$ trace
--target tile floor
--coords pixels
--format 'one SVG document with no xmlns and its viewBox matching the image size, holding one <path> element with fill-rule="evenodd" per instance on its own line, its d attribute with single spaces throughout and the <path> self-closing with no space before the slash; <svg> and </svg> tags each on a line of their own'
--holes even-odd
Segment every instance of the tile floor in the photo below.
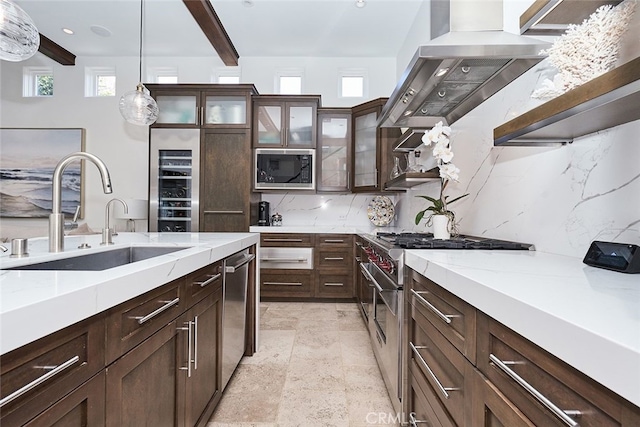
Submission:
<svg viewBox="0 0 640 427">
<path fill-rule="evenodd" d="M 260 350 L 253 356 L 242 359 L 207 427 L 235 426 L 240 427 L 329 427 L 398 426 L 393 422 L 395 415 L 379 370 L 364 323 L 356 303 L 294 303 L 273 302 L 261 304 Z"/>
</svg>

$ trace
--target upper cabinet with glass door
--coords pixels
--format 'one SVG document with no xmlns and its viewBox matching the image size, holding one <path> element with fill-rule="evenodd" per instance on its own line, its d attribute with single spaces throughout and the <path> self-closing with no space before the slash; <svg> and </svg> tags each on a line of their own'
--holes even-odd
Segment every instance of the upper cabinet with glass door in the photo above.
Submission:
<svg viewBox="0 0 640 427">
<path fill-rule="evenodd" d="M 317 112 L 320 102 L 320 96 L 272 95 L 267 96 L 256 96 L 253 100 L 254 114 L 253 118 L 254 124 L 254 135 L 253 146 L 257 148 L 316 148 L 317 120 Z"/>
<path fill-rule="evenodd" d="M 319 163 L 317 169 L 317 192 L 348 192 L 351 162 L 351 108 L 327 109 L 321 108 L 318 111 L 318 144 L 317 151 Z"/>
<path fill-rule="evenodd" d="M 215 128 L 220 127 L 227 127 L 249 128 L 251 124 L 251 96 L 257 93 L 254 85 L 234 84 L 148 84 L 151 95 L 157 102 L 159 110 L 159 116 L 153 127 Z"/>
</svg>

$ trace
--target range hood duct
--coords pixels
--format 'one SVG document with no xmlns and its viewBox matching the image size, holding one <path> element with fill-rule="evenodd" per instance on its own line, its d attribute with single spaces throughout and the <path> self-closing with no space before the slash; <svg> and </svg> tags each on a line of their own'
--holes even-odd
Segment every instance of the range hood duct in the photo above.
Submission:
<svg viewBox="0 0 640 427">
<path fill-rule="evenodd" d="M 449 125 L 462 117 L 543 59 L 539 52 L 549 47 L 549 43 L 540 40 L 503 31 L 503 0 L 431 0 L 431 41 L 419 48 L 384 107 L 378 122 L 379 127 L 417 127 L 428 128 L 441 121 Z"/>
</svg>

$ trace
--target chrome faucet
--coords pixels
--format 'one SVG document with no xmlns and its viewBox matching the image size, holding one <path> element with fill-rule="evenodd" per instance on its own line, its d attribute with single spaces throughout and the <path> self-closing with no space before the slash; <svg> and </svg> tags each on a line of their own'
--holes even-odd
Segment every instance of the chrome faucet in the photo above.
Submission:
<svg viewBox="0 0 640 427">
<path fill-rule="evenodd" d="M 113 202 L 119 202 L 123 205 L 124 213 L 128 213 L 128 205 L 122 200 L 118 198 L 113 198 L 106 204 L 105 211 L 105 220 L 104 227 L 102 231 L 102 240 L 101 245 L 108 245 L 113 244 L 112 237 L 114 234 L 113 230 L 110 227 L 110 207 Z"/>
<path fill-rule="evenodd" d="M 85 159 L 89 160 L 96 165 L 101 175 L 103 189 L 106 194 L 112 193 L 111 179 L 107 167 L 97 156 L 84 152 L 76 152 L 68 155 L 59 161 L 54 171 L 52 179 L 53 183 L 52 198 L 52 212 L 49 216 L 49 252 L 62 252 L 64 249 L 64 215 L 61 211 L 62 199 L 62 175 L 65 169 L 72 161 Z"/>
</svg>

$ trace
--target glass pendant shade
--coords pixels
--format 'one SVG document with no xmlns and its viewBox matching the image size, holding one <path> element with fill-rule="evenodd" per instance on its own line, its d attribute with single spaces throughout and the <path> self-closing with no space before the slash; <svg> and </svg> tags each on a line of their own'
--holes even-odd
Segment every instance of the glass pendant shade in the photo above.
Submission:
<svg viewBox="0 0 640 427">
<path fill-rule="evenodd" d="M 0 0 L 0 59 L 15 62 L 26 60 L 35 54 L 38 50 L 40 42 L 40 38 L 39 33 L 34 23 L 28 14 L 21 8 L 8 0 Z"/>
<path fill-rule="evenodd" d="M 144 87 L 140 82 L 137 86 L 136 90 L 125 93 L 121 98 L 119 104 L 120 112 L 127 122 L 138 125 L 149 125 L 154 123 L 158 119 L 159 110 L 156 101 L 150 96 L 144 92 Z"/>
</svg>

